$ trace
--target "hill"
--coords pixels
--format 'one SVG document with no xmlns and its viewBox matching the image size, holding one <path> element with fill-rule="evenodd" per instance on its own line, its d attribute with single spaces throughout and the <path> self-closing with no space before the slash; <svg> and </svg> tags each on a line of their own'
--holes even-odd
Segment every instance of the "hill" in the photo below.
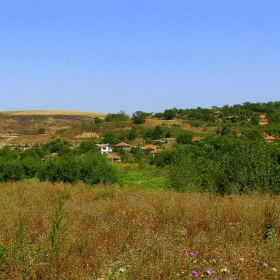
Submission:
<svg viewBox="0 0 280 280">
<path fill-rule="evenodd" d="M 50 110 L 32 110 L 28 111 L 14 111 L 0 112 L 0 142 L 4 142 L 17 143 L 21 142 L 30 143 L 36 142 L 40 143 L 44 143 L 49 141 L 54 133 L 60 130 L 69 128 L 70 127 L 93 123 L 95 117 L 104 118 L 105 114 L 90 112 Z M 46 132 L 43 134 L 38 134 L 38 129 L 43 126 Z"/>
</svg>

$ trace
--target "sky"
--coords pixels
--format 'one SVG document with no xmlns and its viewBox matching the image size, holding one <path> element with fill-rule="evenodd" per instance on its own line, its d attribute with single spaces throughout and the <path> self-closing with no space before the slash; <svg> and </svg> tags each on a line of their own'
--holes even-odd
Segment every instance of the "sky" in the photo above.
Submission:
<svg viewBox="0 0 280 280">
<path fill-rule="evenodd" d="M 107 113 L 117 113 L 122 110 L 128 114 L 138 111 L 153 112 L 162 112 L 166 109 L 175 108 L 181 109 L 202 107 L 207 108 L 238 104 L 275 101 L 280 101 L 280 0 L 275 0 L 35 0 L 0 0 L 0 15 L 0 92 L 1 96 L 0 111 L 27 110 L 68 110 Z"/>
</svg>

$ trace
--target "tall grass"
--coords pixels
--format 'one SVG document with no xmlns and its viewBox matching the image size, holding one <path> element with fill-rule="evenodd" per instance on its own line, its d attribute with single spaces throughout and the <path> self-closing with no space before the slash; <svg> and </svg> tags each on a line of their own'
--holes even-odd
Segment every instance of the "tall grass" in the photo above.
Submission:
<svg viewBox="0 0 280 280">
<path fill-rule="evenodd" d="M 141 189 L 121 189 L 116 186 L 98 187 L 93 188 L 82 184 L 72 185 L 28 182 L 0 184 L 0 279 L 190 279 L 194 278 L 203 279 L 231 279 L 239 275 L 239 279 L 279 279 L 280 255 L 279 238 L 279 222 L 280 198 L 257 194 L 239 196 L 215 197 L 208 194 L 188 193 L 179 194 L 162 191 L 145 191 Z M 274 228 L 269 230 L 271 235 L 267 236 L 269 224 Z M 190 252 L 194 252 L 196 256 L 190 257 Z M 211 271 L 211 275 L 206 273 Z"/>
</svg>

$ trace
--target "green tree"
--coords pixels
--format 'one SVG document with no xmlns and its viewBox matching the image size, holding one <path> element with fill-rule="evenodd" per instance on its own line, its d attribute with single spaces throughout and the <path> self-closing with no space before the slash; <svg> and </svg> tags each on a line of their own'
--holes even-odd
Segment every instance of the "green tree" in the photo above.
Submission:
<svg viewBox="0 0 280 280">
<path fill-rule="evenodd" d="M 173 109 L 166 109 L 163 114 L 163 117 L 168 120 L 175 118 L 176 114 L 175 110 Z"/>
<path fill-rule="evenodd" d="M 178 144 L 188 144 L 192 143 L 192 140 L 193 136 L 192 132 L 185 132 L 181 134 L 179 134 L 176 138 L 176 140 Z"/>
<path fill-rule="evenodd" d="M 132 114 L 132 120 L 134 124 L 141 124 L 145 123 L 147 115 L 147 113 L 140 111 L 136 111 L 136 112 Z"/>
<path fill-rule="evenodd" d="M 41 127 L 38 128 L 38 134 L 44 134 L 46 132 L 46 128 L 41 126 Z"/>
</svg>

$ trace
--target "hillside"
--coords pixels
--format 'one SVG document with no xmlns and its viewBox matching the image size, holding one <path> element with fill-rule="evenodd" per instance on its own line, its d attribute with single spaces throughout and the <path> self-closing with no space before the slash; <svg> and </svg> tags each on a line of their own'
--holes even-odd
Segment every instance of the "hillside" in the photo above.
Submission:
<svg viewBox="0 0 280 280">
<path fill-rule="evenodd" d="M 32 111 L 16 111 L 0 112 L 0 142 L 19 143 L 19 142 L 30 143 L 38 142 L 39 143 L 44 143 L 49 141 L 54 133 L 60 130 L 66 129 L 70 127 L 94 123 L 94 117 L 105 118 L 105 114 L 89 112 L 69 111 L 45 110 L 36 110 Z M 38 130 L 41 126 L 45 128 L 45 134 L 38 134 Z"/>
</svg>

